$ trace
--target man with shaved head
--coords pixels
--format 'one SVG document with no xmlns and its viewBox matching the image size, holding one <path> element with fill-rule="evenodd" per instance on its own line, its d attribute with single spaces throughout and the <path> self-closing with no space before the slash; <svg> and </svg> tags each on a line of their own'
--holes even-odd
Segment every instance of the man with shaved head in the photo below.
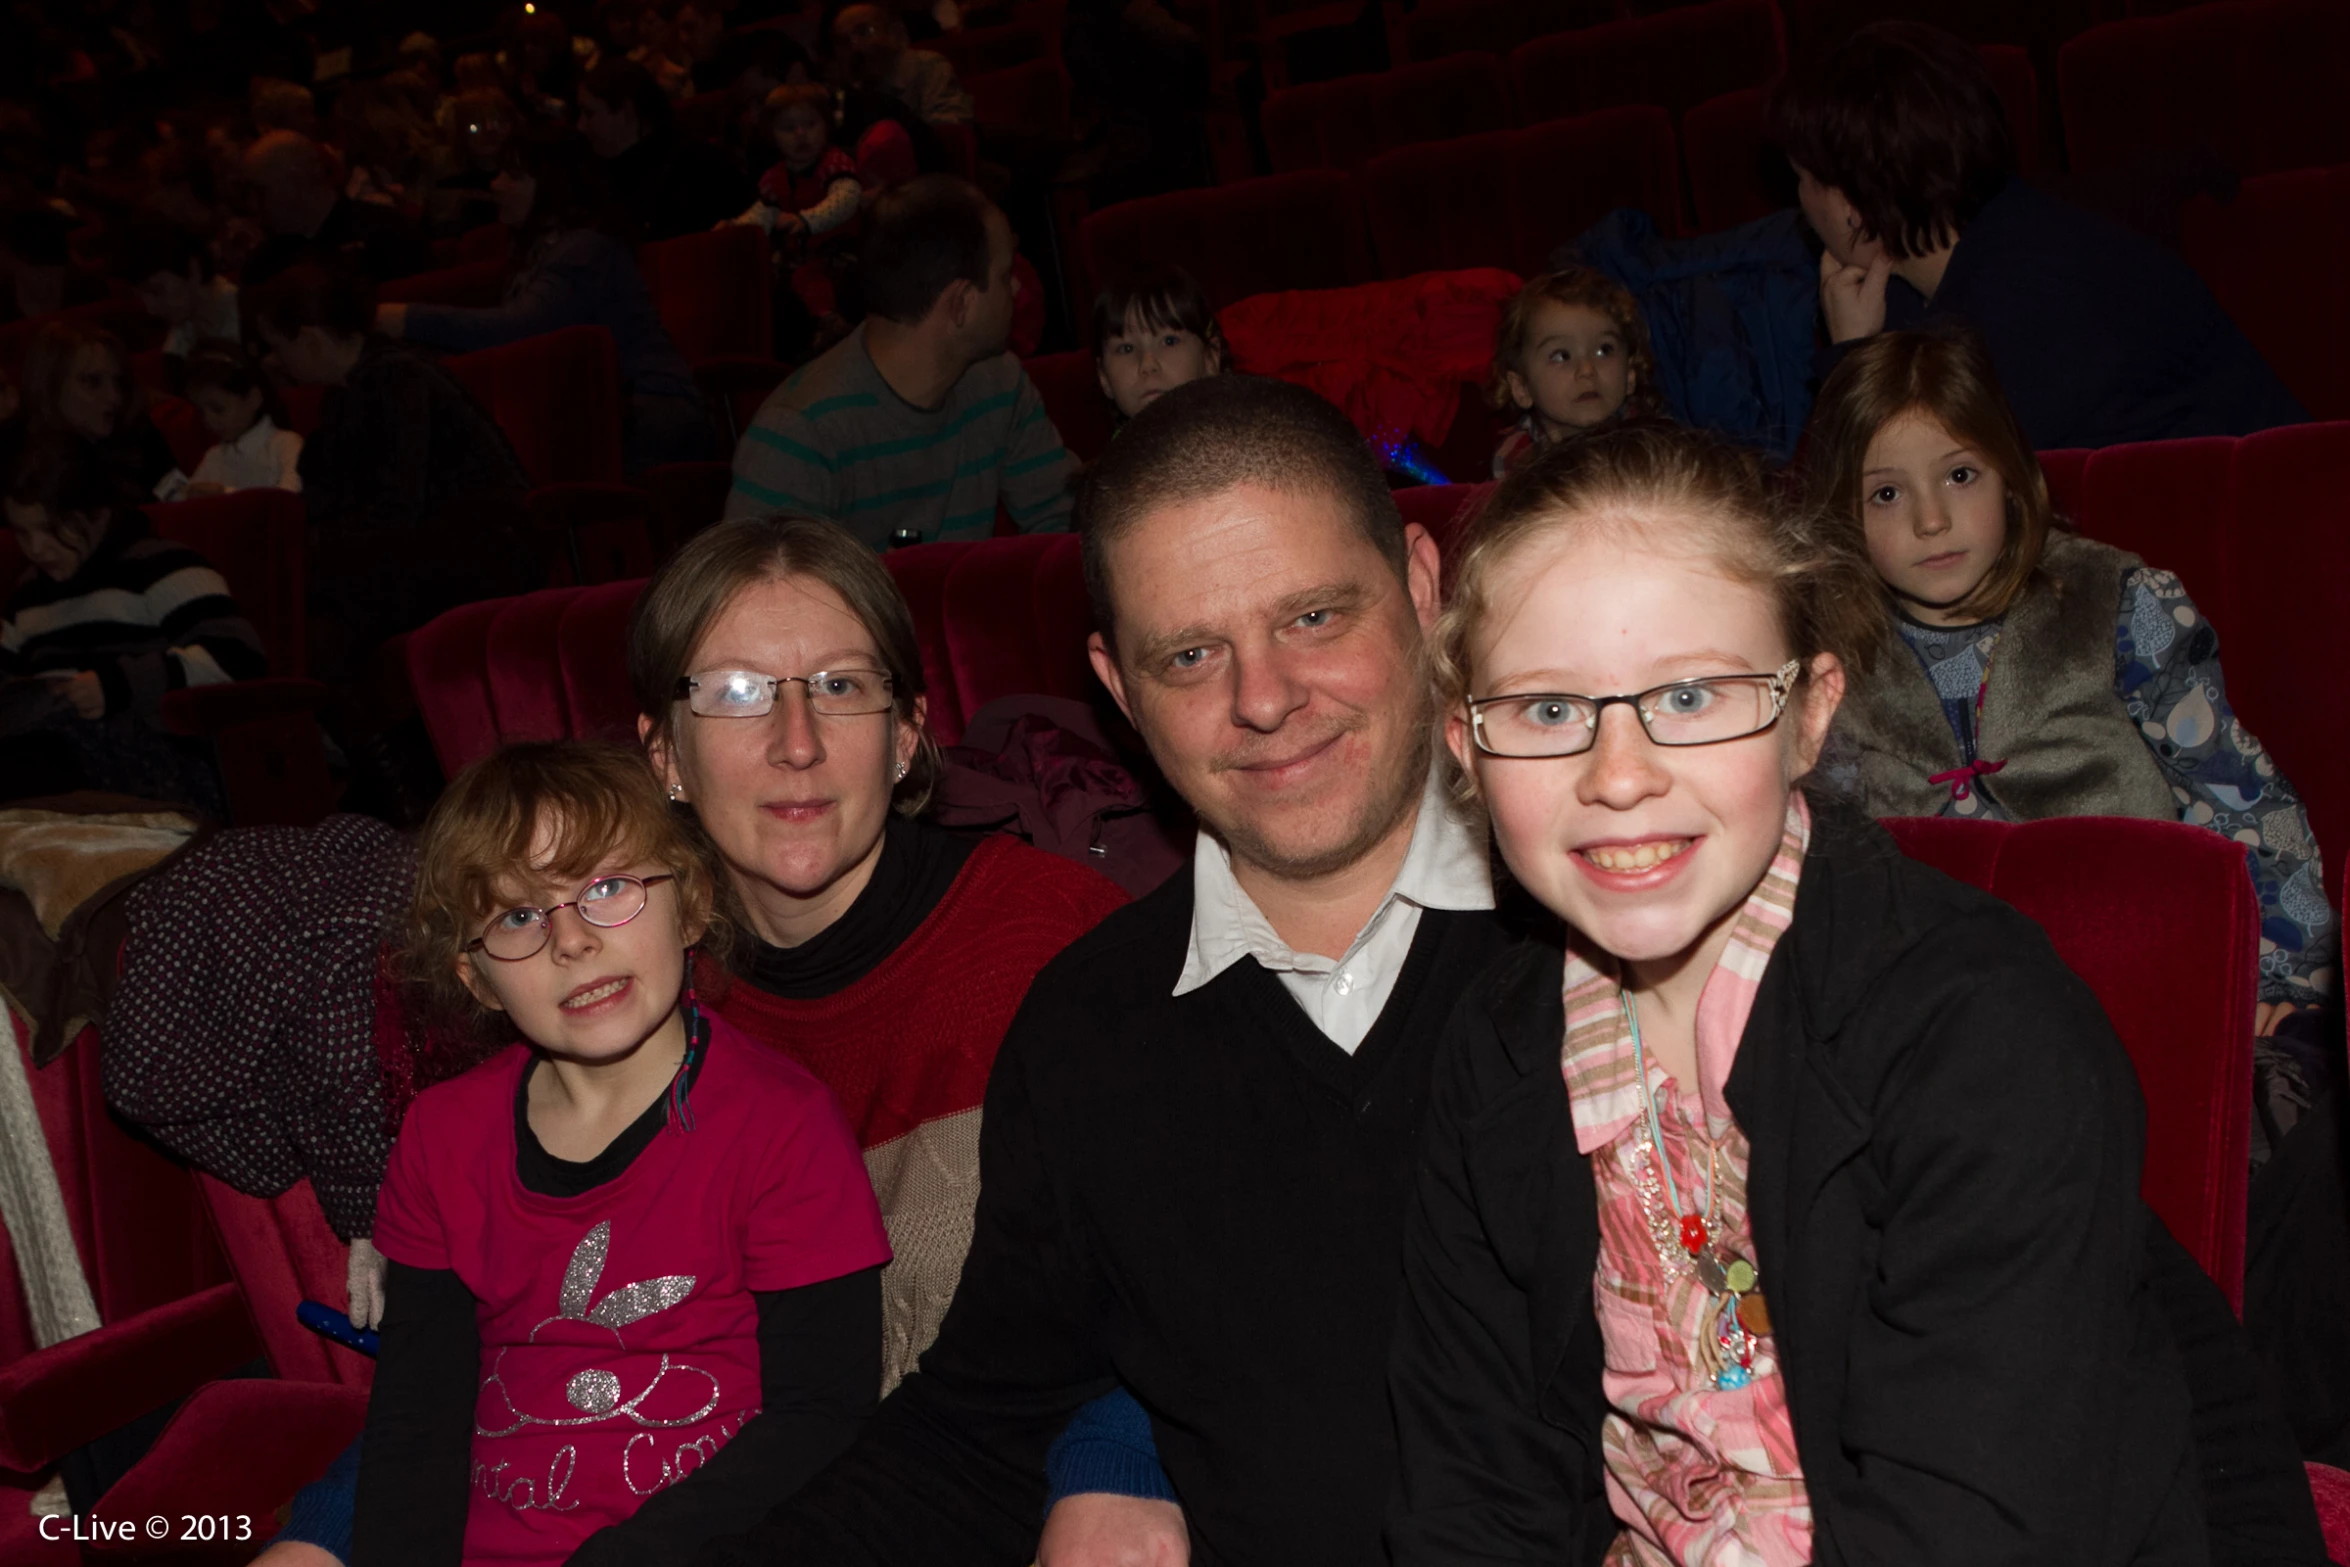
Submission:
<svg viewBox="0 0 2350 1567">
<path fill-rule="evenodd" d="M 241 280 L 248 287 L 269 280 L 299 261 L 312 260 L 336 269 L 355 268 L 380 283 L 424 269 L 429 260 L 429 248 L 417 227 L 390 206 L 352 201 L 341 190 L 341 166 L 328 148 L 297 130 L 277 129 L 260 136 L 245 152 L 239 168 L 250 212 L 270 236 L 247 261 Z"/>
</svg>

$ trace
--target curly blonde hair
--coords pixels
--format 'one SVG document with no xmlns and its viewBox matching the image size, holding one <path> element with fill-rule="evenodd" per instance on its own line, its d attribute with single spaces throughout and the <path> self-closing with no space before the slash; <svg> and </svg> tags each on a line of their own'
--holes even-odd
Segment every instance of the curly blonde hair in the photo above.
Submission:
<svg viewBox="0 0 2350 1567">
<path fill-rule="evenodd" d="M 511 1035 L 511 1025 L 480 1003 L 460 976 L 460 959 L 486 919 L 521 895 L 519 889 L 551 879 L 585 878 L 622 860 L 661 865 L 674 879 L 681 929 L 703 929 L 697 947 L 714 956 L 722 954 L 730 931 L 718 911 L 713 875 L 685 826 L 673 815 L 641 751 L 599 742 L 569 740 L 509 744 L 460 772 L 436 802 L 423 828 L 401 967 L 447 1021 Z"/>
</svg>

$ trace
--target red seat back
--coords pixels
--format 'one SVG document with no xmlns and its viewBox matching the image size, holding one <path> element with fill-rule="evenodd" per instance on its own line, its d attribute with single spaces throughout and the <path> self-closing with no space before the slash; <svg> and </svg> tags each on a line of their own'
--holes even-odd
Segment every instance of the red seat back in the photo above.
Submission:
<svg viewBox="0 0 2350 1567">
<path fill-rule="evenodd" d="M 149 505 L 146 510 L 158 535 L 200 552 L 222 574 L 235 600 L 261 636 L 272 676 L 297 677 L 306 673 L 306 610 L 304 599 L 305 510 L 299 494 L 262 487 L 177 503 Z"/>
<path fill-rule="evenodd" d="M 2075 174 L 2130 167 L 2152 153 L 2209 145 L 2241 176 L 2350 161 L 2350 115 L 2343 112 L 2342 82 L 2350 78 L 2350 8 L 2335 0 L 2228 0 L 2158 17 L 2138 17 L 2091 29 L 2065 44 L 2057 58 L 2066 146 Z"/>
<path fill-rule="evenodd" d="M 1707 3 L 1538 39 L 1516 49 L 1509 61 L 1523 119 L 1528 125 L 1621 105 L 1658 105 L 1675 116 L 1721 93 L 1766 84 L 1785 68 L 1785 45 L 1778 11 L 1770 0 L 1713 0 Z"/>
<path fill-rule="evenodd" d="M 465 308 L 487 308 L 500 304 L 508 271 L 508 261 L 502 256 L 457 264 L 388 281 L 379 286 L 377 297 L 384 302 L 417 303 Z"/>
<path fill-rule="evenodd" d="M 1068 450 L 1081 462 L 1089 463 L 1105 451 L 1116 429 L 1114 408 L 1100 390 L 1096 362 L 1089 348 L 1038 356 L 1024 361 L 1024 368 Z"/>
<path fill-rule="evenodd" d="M 691 364 L 733 355 L 765 358 L 772 350 L 768 236 L 753 226 L 731 226 L 640 246 L 635 257 L 650 297 L 672 342 Z"/>
<path fill-rule="evenodd" d="M 621 410 L 616 352 L 610 333 L 598 326 L 574 326 L 526 338 L 510 344 L 453 357 L 445 366 L 499 423 L 534 485 L 569 480 L 611 483 L 620 482 Z"/>
<path fill-rule="evenodd" d="M 1210 189 L 1181 191 L 1114 204 L 1088 215 L 1080 233 L 1092 289 L 1144 263 L 1172 261 L 1192 271 L 1216 308 L 1256 293 L 1340 286 L 1372 280 L 1375 275 L 1359 200 L 1348 177 L 1331 170 L 1312 170 L 1264 177 Z"/>
<path fill-rule="evenodd" d="M 2260 913 L 2238 847 L 2202 828 L 2093 816 L 2016 824 L 1909 818 L 1888 823 L 1906 853 L 2003 899 L 2042 925 L 2062 960 L 2093 990 L 2135 1065 L 2146 1108 L 2146 1153 L 2140 1187 L 2146 1201 L 2240 1310 L 2242 1298 L 2253 1012 Z"/>
<path fill-rule="evenodd" d="M 1501 59 L 1488 53 L 1461 53 L 1438 60 L 1272 92 L 1264 101 L 1260 119 L 1274 172 L 1318 168 L 1352 171 L 1380 153 L 1397 147 L 1510 128 L 1516 124 Z"/>
<path fill-rule="evenodd" d="M 1422 62 L 1457 53 L 1475 51 L 1504 55 L 1519 45 L 1562 30 L 1599 26 L 1616 20 L 1621 13 L 1614 0 L 1435 0 L 1421 5 L 1404 18 L 1401 34 L 1407 58 Z"/>
<path fill-rule="evenodd" d="M 333 1234 L 306 1179 L 275 1199 L 243 1195 L 208 1174 L 196 1176 L 231 1269 L 253 1315 L 260 1340 L 278 1377 L 287 1381 L 329 1382 L 364 1390 L 372 1384 L 375 1360 L 313 1333 L 297 1321 L 296 1309 L 305 1299 L 340 1308 L 347 1298 L 347 1247 Z"/>
<path fill-rule="evenodd" d="M 945 56 L 968 88 L 974 76 L 1003 71 L 1023 64 L 1057 58 L 1057 34 L 1029 22 L 1017 21 L 1002 25 L 960 30 L 924 40 L 919 47 Z"/>
<path fill-rule="evenodd" d="M 2341 286 L 2341 258 L 2350 252 L 2350 164 L 2270 174 L 2243 182 L 2235 201 L 2223 205 L 2206 196 L 2192 199 L 2182 211 L 2182 240 L 2188 258 L 2222 305 L 2292 393 L 2317 419 L 2350 419 L 2350 293 Z"/>
<path fill-rule="evenodd" d="M 2220 437 L 2048 454 L 2043 465 L 2082 531 L 2177 573 L 2218 635 L 2230 704 L 2299 790 L 2324 857 L 2329 884 L 2340 887 L 2350 849 L 2350 721 L 2313 672 L 2328 668 L 2329 634 L 2350 616 L 2350 423 L 2290 426 L 2242 438 Z M 2273 602 L 2279 568 L 2292 572 L 2290 608 Z"/>
<path fill-rule="evenodd" d="M 1672 128 L 1663 108 L 1620 107 L 1532 127 L 1398 149 L 1368 161 L 1357 177 L 1383 277 L 1402 277 L 1425 271 L 1496 265 L 1525 276 L 1545 271 L 1550 253 L 1618 206 L 1643 208 L 1667 234 L 1678 230 L 1679 186 Z"/>
<path fill-rule="evenodd" d="M 1070 92 L 1065 72 L 1056 59 L 1040 58 L 968 76 L 963 83 L 973 98 L 975 123 L 993 135 L 1026 143 L 1056 145 L 1071 139 Z"/>
</svg>

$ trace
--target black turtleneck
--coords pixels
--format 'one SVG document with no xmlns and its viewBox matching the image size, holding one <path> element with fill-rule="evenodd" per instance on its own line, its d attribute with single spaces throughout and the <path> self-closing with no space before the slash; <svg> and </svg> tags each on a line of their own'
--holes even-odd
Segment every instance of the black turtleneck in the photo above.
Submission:
<svg viewBox="0 0 2350 1567">
<path fill-rule="evenodd" d="M 792 1000 L 816 999 L 838 993 L 862 979 L 905 942 L 937 907 L 973 852 L 976 841 L 892 814 L 885 829 L 882 848 L 868 884 L 835 923 L 797 947 L 776 947 L 747 932 L 736 959 L 739 976 L 768 994 Z"/>
</svg>

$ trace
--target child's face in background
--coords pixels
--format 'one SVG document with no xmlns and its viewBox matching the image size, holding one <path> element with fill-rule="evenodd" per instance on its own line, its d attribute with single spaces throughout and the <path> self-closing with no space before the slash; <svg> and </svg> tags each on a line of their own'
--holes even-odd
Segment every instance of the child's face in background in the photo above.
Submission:
<svg viewBox="0 0 2350 1567">
<path fill-rule="evenodd" d="M 167 270 L 158 270 L 138 285 L 137 297 L 150 315 L 175 325 L 192 319 L 195 311 L 195 283 L 189 276 Z"/>
<path fill-rule="evenodd" d="M 1929 415 L 1913 410 L 1882 426 L 1864 457 L 1860 505 L 1871 564 L 1910 615 L 1931 625 L 1962 624 L 1967 618 L 1948 609 L 1966 600 L 1994 567 L 2007 535 L 2007 487 L 1998 470 Z"/>
<path fill-rule="evenodd" d="M 813 105 L 791 104 L 778 113 L 771 127 L 774 141 L 787 166 L 797 171 L 811 169 L 821 157 L 829 142 L 829 126 Z"/>
<path fill-rule="evenodd" d="M 1651 741 L 1629 705 L 1602 707 L 1592 749 L 1565 758 L 1498 758 L 1477 750 L 1464 712 L 1447 715 L 1447 739 L 1488 807 L 1497 842 L 1512 872 L 1538 899 L 1605 952 L 1644 967 L 1643 982 L 1657 983 L 1690 962 L 1712 967 L 1735 915 L 1767 869 L 1781 842 L 1790 789 L 1816 759 L 1843 684 L 1840 666 L 1823 654 L 1771 729 L 1711 745 L 1662 747 Z M 1702 532 L 1673 517 L 1634 517 L 1626 526 L 1579 526 L 1537 535 L 1497 566 L 1489 614 L 1470 639 L 1472 694 L 1634 695 L 1670 683 L 1715 675 L 1772 674 L 1792 656 L 1774 605 L 1762 591 L 1724 576 L 1705 551 Z"/>
<path fill-rule="evenodd" d="M 1138 311 L 1130 311 L 1121 330 L 1105 342 L 1096 367 L 1102 392 L 1116 405 L 1122 417 L 1132 418 L 1164 392 L 1222 371 L 1221 356 L 1214 346 L 1195 333 L 1177 326 L 1146 326 Z"/>
<path fill-rule="evenodd" d="M 264 394 L 258 389 L 239 394 L 218 386 L 207 385 L 196 389 L 192 399 L 206 428 L 217 441 L 232 442 L 249 431 L 261 415 Z"/>
<path fill-rule="evenodd" d="M 105 528 L 97 521 L 84 517 L 54 518 L 47 507 L 38 504 L 26 505 L 12 500 L 5 503 L 6 521 L 21 555 L 52 582 L 69 580 L 91 553 Z"/>
<path fill-rule="evenodd" d="M 66 426 L 86 439 L 103 440 L 114 434 L 125 400 L 121 365 L 110 351 L 100 344 L 86 344 L 75 351 L 58 394 L 58 414 Z"/>
<path fill-rule="evenodd" d="M 658 1031 L 676 1011 L 685 976 L 685 947 L 702 932 L 682 929 L 676 882 L 668 881 L 646 888 L 644 909 L 625 924 L 599 927 L 582 918 L 577 907 L 558 908 L 550 917 L 545 946 L 528 958 L 503 962 L 477 950 L 459 958 L 461 977 L 484 1004 L 508 1014 L 525 1037 L 553 1057 L 590 1065 L 624 1059 Z M 626 895 L 610 878 L 623 875 L 645 878 L 663 874 L 667 867 L 619 854 L 584 878 L 534 876 L 504 888 L 498 910 L 478 920 L 471 934 L 478 936 L 515 909 Z M 534 859 L 552 842 L 544 832 L 533 846 Z"/>
<path fill-rule="evenodd" d="M 1546 435 L 1554 438 L 1598 425 L 1617 415 L 1635 386 L 1627 345 L 1613 319 L 1590 306 L 1545 300 L 1535 310 L 1521 367 L 1507 374 L 1508 389 L 1518 409 L 1535 413 Z"/>
</svg>

